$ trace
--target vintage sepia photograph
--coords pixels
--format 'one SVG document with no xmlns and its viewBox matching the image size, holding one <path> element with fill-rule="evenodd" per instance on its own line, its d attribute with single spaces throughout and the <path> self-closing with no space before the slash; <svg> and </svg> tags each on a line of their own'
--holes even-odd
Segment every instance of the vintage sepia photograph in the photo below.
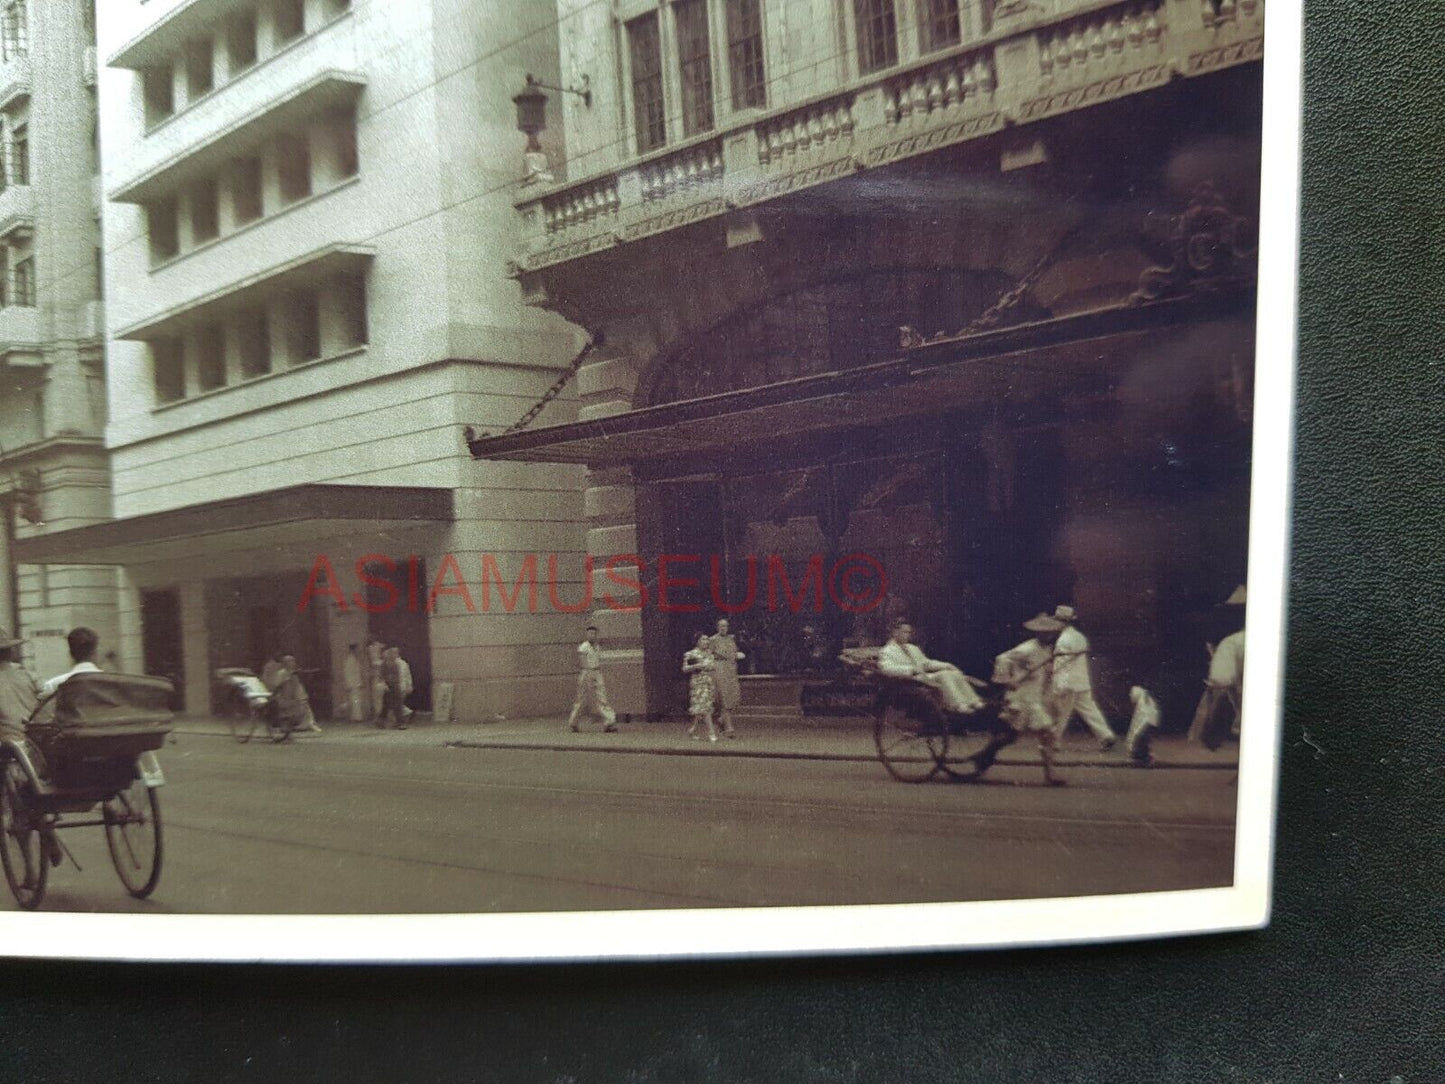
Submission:
<svg viewBox="0 0 1445 1084">
<path fill-rule="evenodd" d="M 1292 370 L 1297 88 L 1271 103 L 1261 0 L 0 0 L 0 852 L 7 891 L 9 941 L 73 920 L 82 937 L 17 952 L 283 957 L 597 956 L 1030 943 L 1258 926 L 1268 917 Z M 1290 80 L 1299 4 L 1273 0 L 1283 81 Z M 414 916 L 372 943 L 342 916 Z M 267 916 L 276 922 L 190 925 L 164 916 Z M 107 922 L 146 938 L 111 949 Z"/>
</svg>

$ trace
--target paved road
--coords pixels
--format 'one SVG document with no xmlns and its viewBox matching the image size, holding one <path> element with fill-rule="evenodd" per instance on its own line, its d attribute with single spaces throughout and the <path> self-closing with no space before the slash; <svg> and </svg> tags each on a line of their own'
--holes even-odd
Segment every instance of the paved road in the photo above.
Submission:
<svg viewBox="0 0 1445 1084">
<path fill-rule="evenodd" d="M 385 913 L 781 905 L 1015 898 L 1208 887 L 1230 883 L 1235 792 L 1229 772 L 1075 769 L 1068 788 L 1042 789 L 1037 769 L 997 767 L 987 783 L 907 785 L 889 781 L 876 763 L 632 755 L 313 742 L 238 746 L 221 737 L 183 734 L 163 751 L 166 864 L 160 887 L 151 901 L 131 901 L 111 870 L 100 829 L 81 829 L 65 835 L 84 871 L 65 865 L 53 874 L 46 910 L 241 913 Z"/>
</svg>

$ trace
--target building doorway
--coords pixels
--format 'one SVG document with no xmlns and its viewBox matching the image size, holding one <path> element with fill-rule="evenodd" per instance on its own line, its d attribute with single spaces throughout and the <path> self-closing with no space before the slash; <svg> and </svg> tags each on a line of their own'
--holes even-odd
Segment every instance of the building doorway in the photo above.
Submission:
<svg viewBox="0 0 1445 1084">
<path fill-rule="evenodd" d="M 170 589 L 141 591 L 141 612 L 143 668 L 146 674 L 167 678 L 174 684 L 171 709 L 180 712 L 185 704 L 184 659 L 180 599 L 178 589 Z"/>
</svg>

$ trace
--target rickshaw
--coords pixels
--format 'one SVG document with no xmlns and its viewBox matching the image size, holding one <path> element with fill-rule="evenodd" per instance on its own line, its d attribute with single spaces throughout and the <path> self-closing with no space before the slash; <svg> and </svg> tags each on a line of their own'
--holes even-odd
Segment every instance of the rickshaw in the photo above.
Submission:
<svg viewBox="0 0 1445 1084">
<path fill-rule="evenodd" d="M 901 782 L 924 783 L 941 774 L 955 780 L 977 780 L 993 765 L 1000 750 L 1016 741 L 1019 734 L 1002 717 L 1003 692 L 973 678 L 967 678 L 979 691 L 984 705 L 968 716 L 945 711 L 936 691 L 906 678 L 887 676 L 877 668 L 878 649 L 852 648 L 839 655 L 842 670 L 834 689 L 841 703 L 851 697 L 855 711 L 872 717 L 875 748 L 880 762 L 891 777 Z"/>
<path fill-rule="evenodd" d="M 224 667 L 216 670 L 214 675 L 221 701 L 221 714 L 228 719 L 234 740 L 241 744 L 248 743 L 258 728 L 263 729 L 273 743 L 281 743 L 287 740 L 295 728 L 293 723 L 280 717 L 275 694 L 252 669 L 237 667 Z"/>
<path fill-rule="evenodd" d="M 162 825 L 157 790 L 165 781 L 155 754 L 172 728 L 172 682 L 162 678 L 97 672 L 73 674 L 37 707 L 21 733 L 0 731 L 0 859 L 9 888 L 22 909 L 35 910 L 44 899 L 51 867 L 58 866 L 67 853 L 57 836 L 60 829 L 103 826 L 112 863 L 128 894 L 146 899 L 158 885 L 162 862 Z"/>
</svg>

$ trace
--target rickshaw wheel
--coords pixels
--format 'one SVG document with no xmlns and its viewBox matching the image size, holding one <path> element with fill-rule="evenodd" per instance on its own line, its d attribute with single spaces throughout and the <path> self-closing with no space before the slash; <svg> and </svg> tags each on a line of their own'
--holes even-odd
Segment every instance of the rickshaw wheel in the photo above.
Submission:
<svg viewBox="0 0 1445 1084">
<path fill-rule="evenodd" d="M 22 787 L 27 782 L 20 767 L 12 760 L 7 760 L 3 767 L 3 776 L 0 780 L 0 859 L 9 888 L 20 907 L 27 910 L 35 910 L 44 899 L 51 864 L 47 859 L 46 834 L 36 823 L 23 795 Z"/>
<path fill-rule="evenodd" d="M 126 788 L 104 803 L 102 810 L 108 848 L 117 874 L 131 896 L 144 899 L 153 892 L 160 878 L 163 852 L 161 816 L 157 792 L 137 777 Z"/>
<path fill-rule="evenodd" d="M 966 781 L 979 778 L 992 766 L 1000 749 L 1016 740 L 1013 736 L 997 731 L 981 731 L 955 735 L 951 738 L 948 754 L 938 762 L 945 775 L 955 780 Z"/>
<path fill-rule="evenodd" d="M 947 755 L 949 740 L 946 730 L 935 720 L 920 717 L 902 706 L 891 702 L 883 704 L 874 716 L 874 739 L 879 759 L 891 777 L 901 782 L 922 783 L 932 779 Z"/>
</svg>

